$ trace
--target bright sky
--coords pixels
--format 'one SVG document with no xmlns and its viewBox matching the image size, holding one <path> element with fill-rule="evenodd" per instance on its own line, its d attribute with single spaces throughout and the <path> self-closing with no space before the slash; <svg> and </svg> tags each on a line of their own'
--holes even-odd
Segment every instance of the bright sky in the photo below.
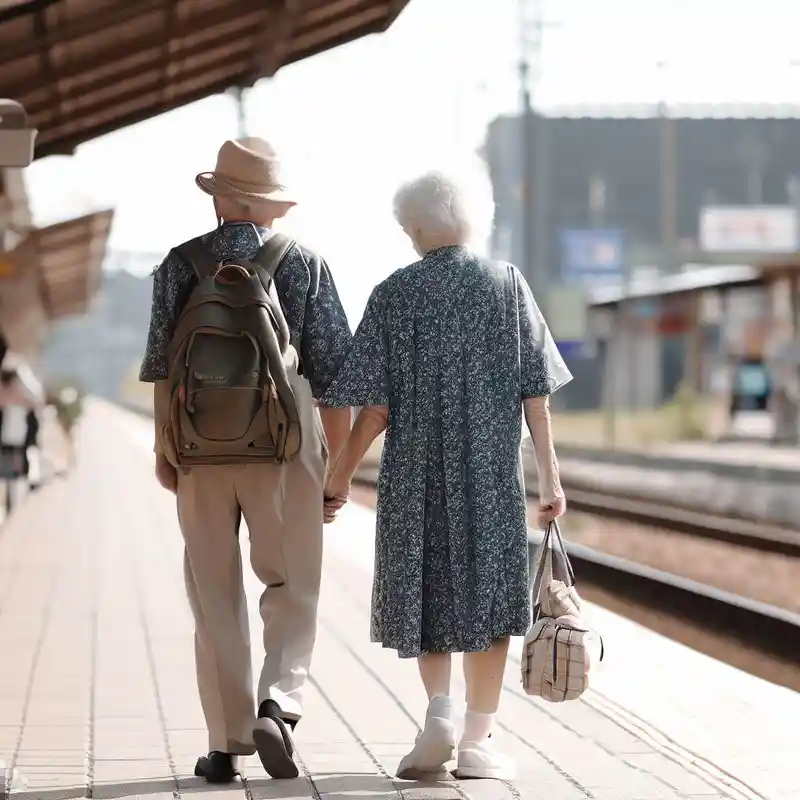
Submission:
<svg viewBox="0 0 800 800">
<path fill-rule="evenodd" d="M 518 0 L 412 0 L 392 30 L 286 68 L 274 80 L 261 82 L 248 96 L 248 132 L 270 139 L 282 152 L 301 202 L 284 227 L 321 252 L 332 267 L 348 312 L 358 317 L 372 285 L 414 256 L 392 219 L 390 201 L 395 186 L 417 172 L 475 151 L 491 118 L 518 108 L 517 60 L 520 49 Z M 800 1 L 786 0 L 530 0 L 530 8 L 542 7 L 550 26 L 545 30 L 541 74 L 535 97 L 545 106 L 640 102 L 655 103 L 663 94 L 670 102 L 800 103 Z M 130 251 L 160 252 L 214 225 L 211 202 L 194 187 L 194 174 L 212 168 L 220 143 L 237 134 L 233 99 L 220 95 L 87 144 L 73 158 L 54 158 L 35 163 L 27 172 L 36 219 L 41 225 L 108 205 L 117 209 L 110 247 Z"/>
</svg>

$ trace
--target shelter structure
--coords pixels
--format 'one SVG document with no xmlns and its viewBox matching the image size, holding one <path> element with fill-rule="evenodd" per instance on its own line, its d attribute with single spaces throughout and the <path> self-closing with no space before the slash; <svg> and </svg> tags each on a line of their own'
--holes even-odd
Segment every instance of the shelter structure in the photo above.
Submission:
<svg viewBox="0 0 800 800">
<path fill-rule="evenodd" d="M 111 210 L 100 211 L 41 228 L 33 226 L 19 170 L 0 170 L 4 190 L 0 198 L 0 324 L 10 349 L 34 359 L 45 339 L 51 323 L 65 317 L 85 312 L 101 284 L 102 268 L 113 215 Z"/>
<path fill-rule="evenodd" d="M 409 0 L 6 0 L 0 3 L 0 51 L 4 68 L 0 71 L 0 93 L 25 105 L 31 126 L 38 129 L 35 157 L 71 153 L 84 142 L 236 86 L 247 87 L 276 73 L 280 68 L 364 36 L 387 30 Z"/>
<path fill-rule="evenodd" d="M 744 265 L 687 267 L 682 273 L 658 276 L 626 287 L 596 291 L 590 300 L 589 323 L 604 365 L 604 404 L 607 408 L 654 409 L 673 396 L 680 385 L 687 386 L 713 408 L 708 434 L 715 439 L 728 435 L 733 419 L 739 411 L 767 411 L 770 389 L 765 362 L 775 327 L 775 302 L 770 280 L 759 266 Z"/>
</svg>

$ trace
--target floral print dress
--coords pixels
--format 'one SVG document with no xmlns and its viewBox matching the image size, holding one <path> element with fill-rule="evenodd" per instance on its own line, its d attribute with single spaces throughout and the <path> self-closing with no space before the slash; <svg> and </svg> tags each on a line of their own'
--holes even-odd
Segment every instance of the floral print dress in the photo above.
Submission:
<svg viewBox="0 0 800 800">
<path fill-rule="evenodd" d="M 514 266 L 488 262 L 457 246 L 434 250 L 418 262 L 398 271 L 373 290 L 347 359 L 321 401 L 330 406 L 388 405 L 389 415 L 379 479 L 371 639 L 397 651 L 401 658 L 434 652 L 468 652 L 488 649 L 494 639 L 526 633 L 530 615 L 525 497 L 520 465 L 523 398 L 546 396 L 572 379 L 524 279 Z"/>
</svg>

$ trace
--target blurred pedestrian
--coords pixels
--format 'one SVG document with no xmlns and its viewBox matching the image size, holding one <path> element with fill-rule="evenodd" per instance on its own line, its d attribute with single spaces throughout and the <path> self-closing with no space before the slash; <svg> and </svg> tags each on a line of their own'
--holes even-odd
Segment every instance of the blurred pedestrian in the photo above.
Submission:
<svg viewBox="0 0 800 800">
<path fill-rule="evenodd" d="M 540 479 L 539 526 L 563 514 L 565 507 L 551 435 L 548 396 L 571 379 L 527 284 L 515 266 L 481 258 L 466 246 L 480 223 L 491 218 L 490 194 L 482 198 L 441 173 L 429 173 L 399 188 L 394 201 L 394 215 L 422 259 L 392 274 L 372 291 L 348 360 L 322 399 L 325 404 L 362 407 L 345 449 L 326 483 L 326 516 L 331 520 L 347 499 L 352 476 L 372 441 L 386 429 L 378 490 L 376 555 L 371 624 L 372 640 L 416 660 L 429 702 L 424 728 L 397 771 L 400 778 L 439 777 L 455 753 L 457 716 L 451 696 L 451 655 L 464 652 L 466 715 L 458 749 L 458 775 L 475 778 L 512 778 L 515 766 L 490 740 L 499 701 L 510 636 L 524 636 L 530 624 L 526 506 L 520 452 L 523 412 L 536 449 Z"/>
<path fill-rule="evenodd" d="M 3 367 L 0 371 L 0 465 L 0 472 L 6 484 L 6 513 L 10 514 L 22 498 L 29 487 L 29 482 L 31 462 L 29 456 L 30 448 L 38 446 L 39 422 L 36 398 L 22 381 L 17 369 L 12 367 Z"/>
<path fill-rule="evenodd" d="M 352 335 L 327 264 L 318 254 L 271 230 L 297 201 L 281 183 L 281 162 L 275 150 L 263 139 L 247 138 L 222 144 L 214 171 L 198 174 L 196 184 L 212 198 L 217 228 L 173 249 L 154 273 L 151 325 L 140 378 L 155 383 L 156 475 L 162 486 L 177 494 L 178 517 L 185 544 L 185 579 L 195 622 L 197 680 L 209 735 L 209 753 L 198 760 L 195 773 L 213 784 L 233 781 L 238 756 L 257 752 L 266 771 L 275 778 L 297 777 L 291 733 L 302 714 L 302 697 L 315 641 L 321 572 L 325 441 L 334 462 L 350 430 L 350 409 L 316 409 L 313 400 L 324 393 L 351 347 Z M 264 587 L 261 603 L 265 656 L 255 697 L 251 671 L 251 647 L 238 534 L 243 516 L 249 530 L 251 566 Z"/>
</svg>

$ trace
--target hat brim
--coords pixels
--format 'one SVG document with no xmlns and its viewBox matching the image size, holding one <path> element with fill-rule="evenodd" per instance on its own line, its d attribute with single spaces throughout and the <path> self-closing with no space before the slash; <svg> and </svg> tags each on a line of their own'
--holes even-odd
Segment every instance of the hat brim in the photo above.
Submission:
<svg viewBox="0 0 800 800">
<path fill-rule="evenodd" d="M 195 179 L 196 185 L 206 194 L 216 197 L 227 197 L 233 199 L 237 198 L 246 200 L 267 201 L 282 203 L 296 204 L 294 197 L 284 187 L 274 187 L 265 192 L 255 192 L 243 189 L 231 183 L 214 172 L 205 172 L 197 175 Z"/>
</svg>

